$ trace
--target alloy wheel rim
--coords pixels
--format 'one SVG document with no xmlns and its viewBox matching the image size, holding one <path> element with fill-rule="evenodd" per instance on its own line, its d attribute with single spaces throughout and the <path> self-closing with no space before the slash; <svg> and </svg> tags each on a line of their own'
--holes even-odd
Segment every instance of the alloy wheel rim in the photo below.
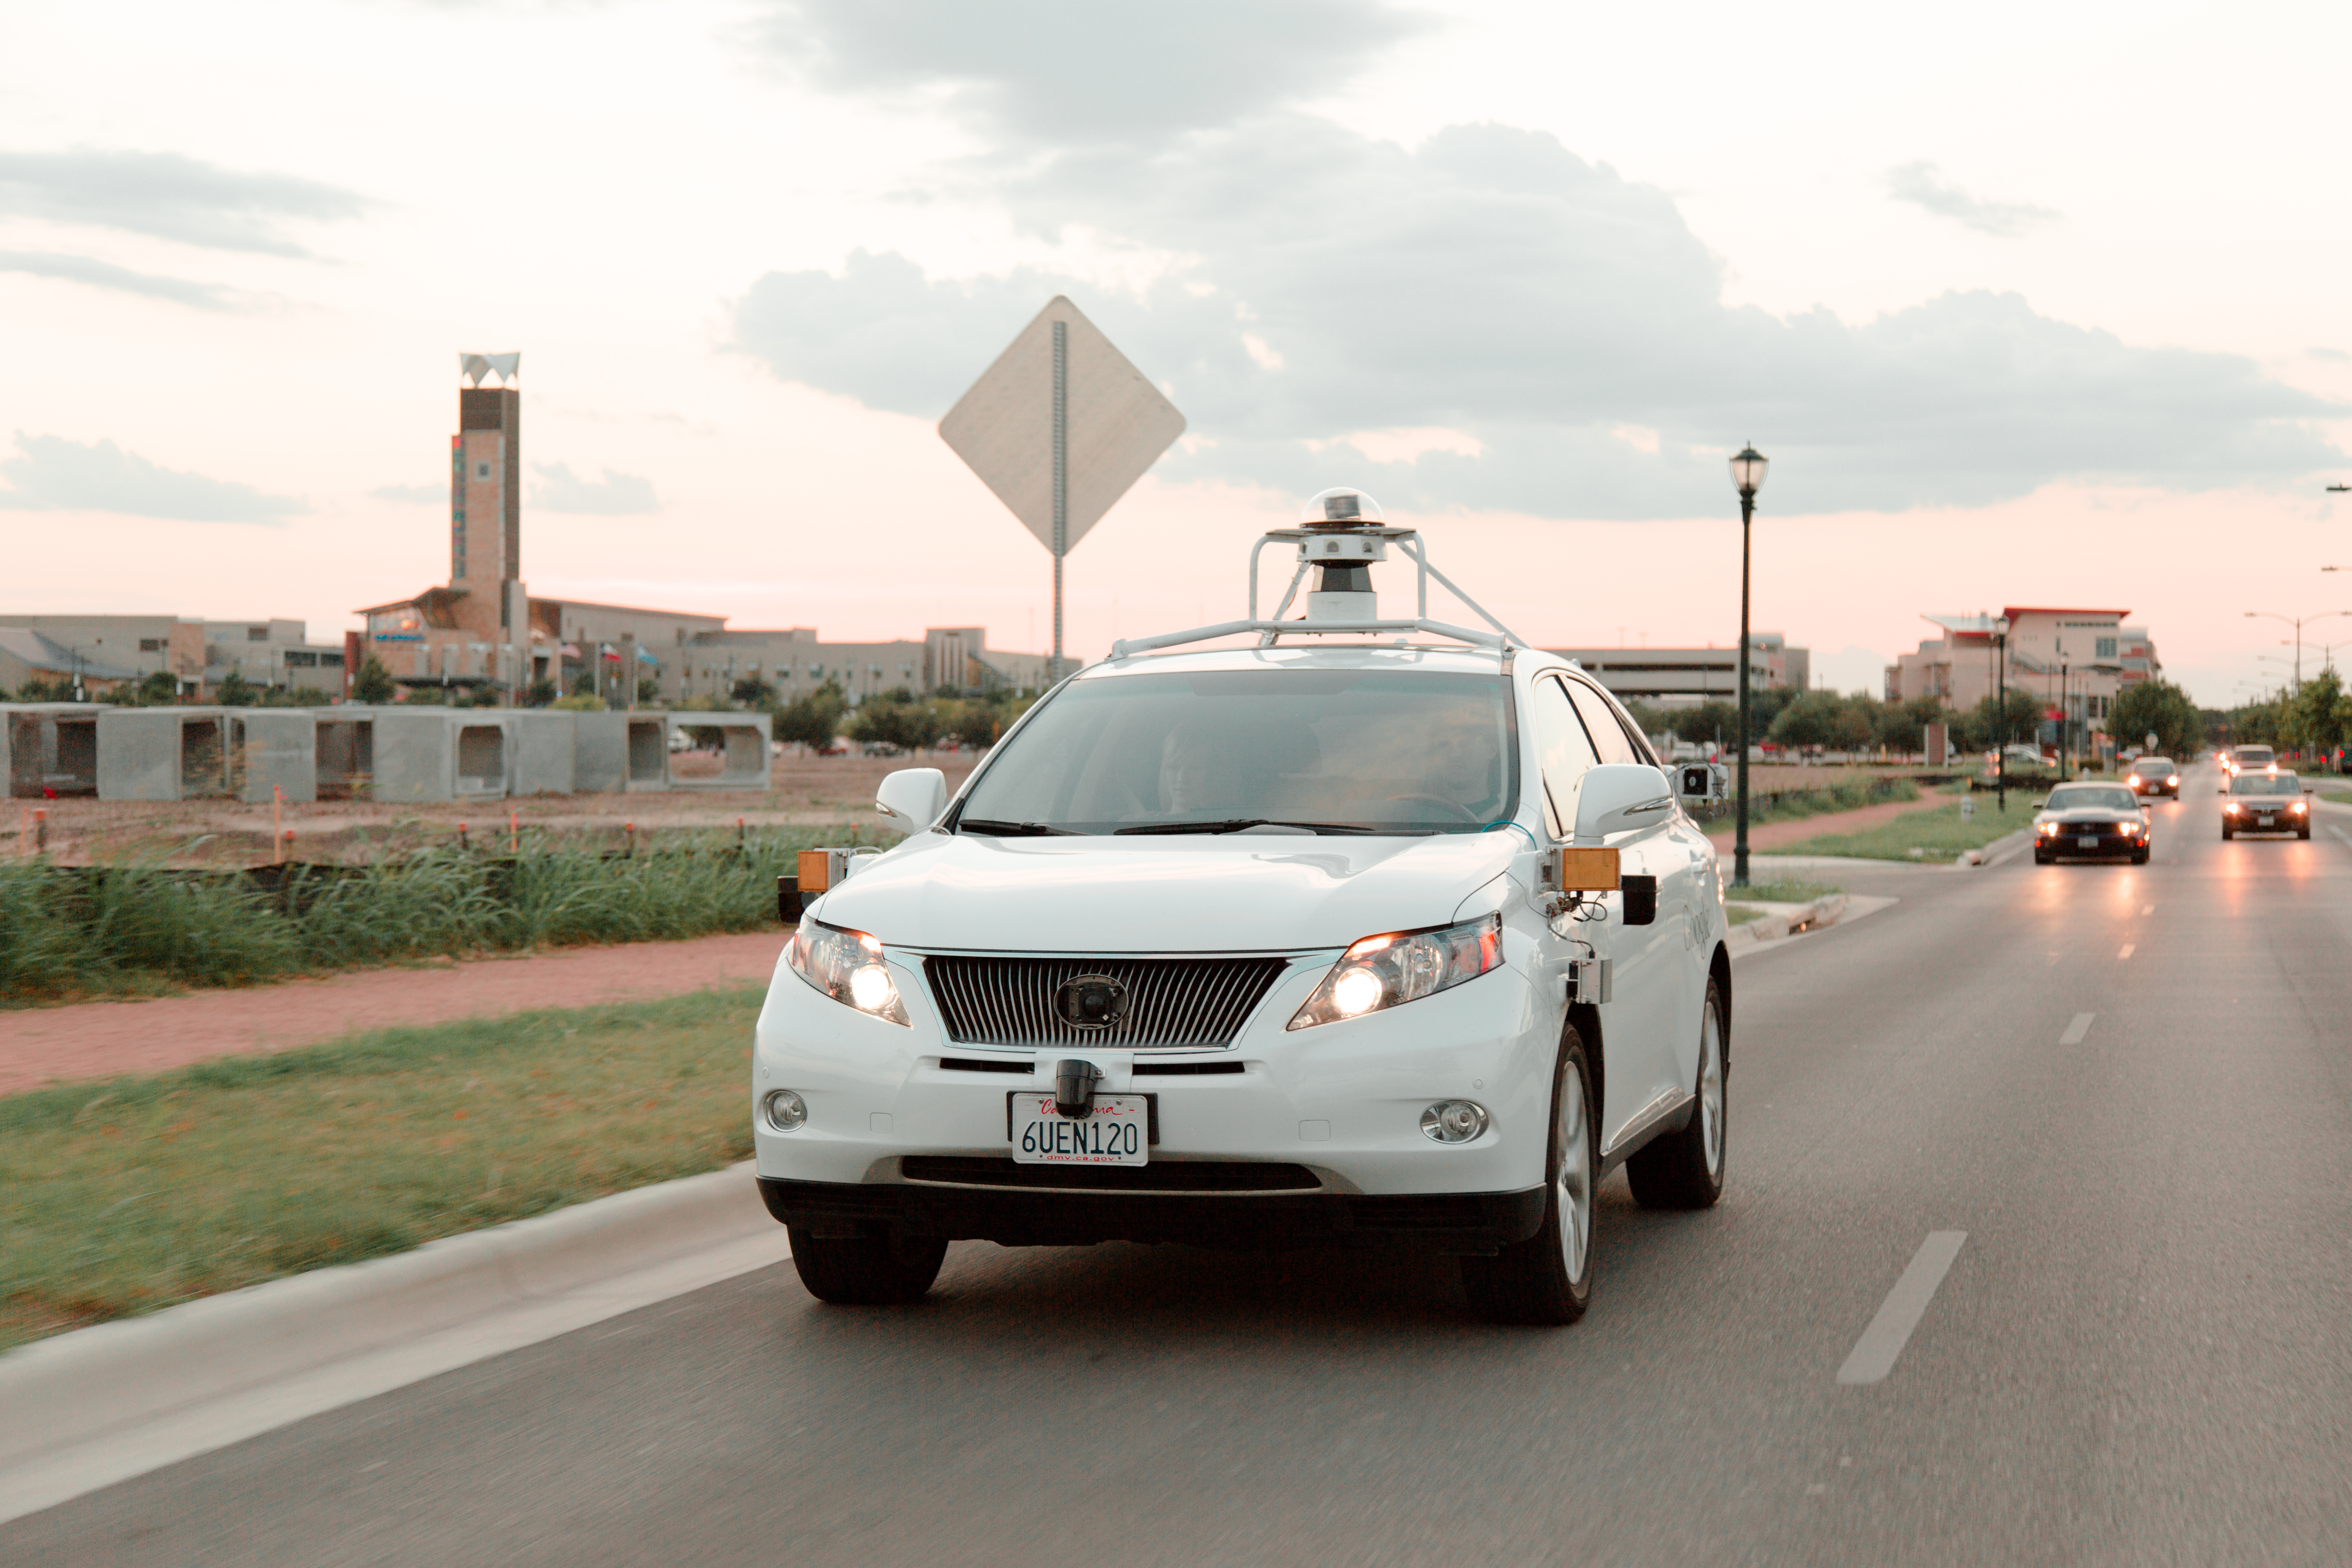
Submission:
<svg viewBox="0 0 2352 1568">
<path fill-rule="evenodd" d="M 1560 1143 L 1558 1183 L 1558 1201 L 1563 1255 L 1570 1282 L 1583 1279 L 1591 1234 L 1591 1170 L 1589 1119 L 1585 1112 L 1580 1075 L 1572 1071 L 1565 1074 L 1559 1109 Z"/>
<path fill-rule="evenodd" d="M 1699 1091 L 1704 1152 L 1709 1176 L 1718 1175 L 1722 1168 L 1725 1142 L 1725 1088 L 1721 1064 L 1719 1030 L 1713 1008 L 1706 1010 L 1703 1026 Z"/>
</svg>

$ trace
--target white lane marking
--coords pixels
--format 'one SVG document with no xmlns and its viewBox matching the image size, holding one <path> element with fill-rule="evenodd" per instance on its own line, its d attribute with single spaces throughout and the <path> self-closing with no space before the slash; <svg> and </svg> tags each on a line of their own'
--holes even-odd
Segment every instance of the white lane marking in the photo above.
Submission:
<svg viewBox="0 0 2352 1568">
<path fill-rule="evenodd" d="M 1864 1385 L 1881 1383 L 1891 1372 L 1968 1236 L 1964 1231 L 1930 1232 L 1836 1374 L 1836 1383 L 1846 1385 Z"/>
<path fill-rule="evenodd" d="M 2341 828 L 2330 824 L 2329 832 L 2348 845 L 2352 845 L 2352 835 L 2348 835 Z"/>
<path fill-rule="evenodd" d="M 2127 943 L 2123 945 L 2118 953 L 2118 960 L 2126 960 L 2131 957 L 2135 950 L 2136 944 Z"/>
<path fill-rule="evenodd" d="M 2074 1046 L 2083 1042 L 2095 1016 L 2092 1012 L 2076 1014 L 2058 1042 L 2062 1046 Z"/>
</svg>

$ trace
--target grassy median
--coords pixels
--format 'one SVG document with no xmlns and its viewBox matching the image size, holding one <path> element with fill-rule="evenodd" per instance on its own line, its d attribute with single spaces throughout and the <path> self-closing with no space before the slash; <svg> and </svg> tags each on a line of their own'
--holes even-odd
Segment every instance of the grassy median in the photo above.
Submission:
<svg viewBox="0 0 2352 1568">
<path fill-rule="evenodd" d="M 719 1168 L 751 1152 L 747 1092 L 751 1034 L 763 992 L 757 986 L 657 1001 L 373 1032 L 278 1055 L 231 1057 L 155 1076 L 85 1083 L 0 1098 L 0 1347 L 326 1265 L 346 1263 L 656 1182 Z"/>
<path fill-rule="evenodd" d="M 1967 850 L 1979 849 L 2009 834 L 2030 826 L 2037 811 L 2037 795 L 2012 790 L 2006 813 L 1998 809 L 1992 794 L 1973 795 L 1973 816 L 1963 818 L 1958 798 L 1941 807 L 1904 813 L 1881 825 L 1852 833 L 1820 835 L 1771 851 L 1776 856 L 1795 857 L 1812 856 L 1949 862 Z"/>
</svg>

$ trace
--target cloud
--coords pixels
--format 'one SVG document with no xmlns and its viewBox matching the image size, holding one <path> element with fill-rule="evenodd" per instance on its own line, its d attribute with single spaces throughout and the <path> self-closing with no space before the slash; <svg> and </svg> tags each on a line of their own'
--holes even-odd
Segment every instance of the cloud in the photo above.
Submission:
<svg viewBox="0 0 2352 1568">
<path fill-rule="evenodd" d="M 374 204 L 356 194 L 332 185 L 289 175 L 234 172 L 176 153 L 80 148 L 47 153 L 0 153 L 0 215 L 123 230 L 209 248 L 308 258 L 312 254 L 283 233 L 288 222 L 329 222 L 358 217 Z"/>
<path fill-rule="evenodd" d="M 1187 129 L 1221 125 L 1334 92 L 1376 53 L 1431 27 L 1430 21 L 1378 0 L 1192 0 L 1181 5 L 1115 5 L 1093 0 L 800 0 L 777 6 L 752 34 L 760 47 L 803 68 L 824 87 L 850 91 L 943 93 L 950 109 L 971 124 L 1011 141 L 1052 144 L 1073 139 L 1150 143 Z"/>
<path fill-rule="evenodd" d="M 18 431 L 15 438 L 17 455 L 0 461 L 0 473 L 12 488 L 0 491 L 0 509 L 28 510 L 85 510 L 194 521 L 277 524 L 310 510 L 299 499 L 268 494 L 249 485 L 163 468 L 138 455 L 125 451 L 109 438 L 89 445 L 58 437 L 32 437 Z"/>
<path fill-rule="evenodd" d="M 1972 230 L 1997 237 L 2018 237 L 2037 226 L 2056 220 L 2062 216 L 2053 209 L 2024 204 L 1993 202 L 1976 196 L 1943 176 L 1934 163 L 1916 162 L 1892 168 L 1886 175 L 1888 193 L 1895 199 L 1912 204 L 1935 216 L 1948 218 Z"/>
<path fill-rule="evenodd" d="M 1489 124 L 1449 127 L 1412 151 L 1307 116 L 1281 115 L 1137 152 L 1090 145 L 1002 176 L 993 188 L 1019 222 L 1047 235 L 1065 224 L 1186 261 L 1132 295 L 1035 268 L 996 278 L 935 279 L 903 255 L 853 253 L 841 272 L 771 272 L 735 302 L 732 342 L 784 378 L 852 396 L 871 406 L 936 419 L 1053 292 L 1068 292 L 1184 410 L 1198 441 L 1161 460 L 1163 476 L 1252 481 L 1302 493 L 1352 479 L 1395 504 L 1519 509 L 1538 515 L 1626 518 L 1706 515 L 1729 504 L 1723 457 L 1750 438 L 1777 459 L 1767 504 L 1800 512 L 1995 502 L 2064 479 L 2202 488 L 2282 479 L 2341 458 L 2307 424 L 2341 406 L 2273 381 L 2242 356 L 2137 346 L 2038 314 L 2016 294 L 1955 292 L 1859 325 L 1821 310 L 1783 317 L 1723 301 L 1723 271 L 1664 193 L 1576 157 L 1549 134 Z M 1384 463 L 1328 450 L 1350 433 L 1433 429 L 1466 437 Z"/>
<path fill-rule="evenodd" d="M 138 272 L 92 258 L 48 252 L 0 251 L 0 270 L 69 281 L 162 300 L 208 311 L 241 311 L 254 308 L 257 303 L 249 294 L 225 287 Z"/>
<path fill-rule="evenodd" d="M 533 464 L 541 479 L 530 491 L 530 505 L 551 511 L 603 515 L 633 515 L 656 512 L 661 510 L 649 479 L 604 470 L 601 481 L 575 477 L 565 464 Z"/>
<path fill-rule="evenodd" d="M 448 488 L 425 485 L 386 484 L 365 492 L 372 497 L 397 502 L 417 504 L 446 504 L 450 500 Z"/>
</svg>

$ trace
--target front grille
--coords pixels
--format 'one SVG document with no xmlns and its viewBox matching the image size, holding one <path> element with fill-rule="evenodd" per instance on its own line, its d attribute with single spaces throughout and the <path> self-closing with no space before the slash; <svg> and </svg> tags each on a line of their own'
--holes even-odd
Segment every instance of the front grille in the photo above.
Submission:
<svg viewBox="0 0 2352 1568">
<path fill-rule="evenodd" d="M 908 1181 L 955 1185 L 1013 1187 L 1037 1190 L 1079 1190 L 1129 1192 L 1272 1192 L 1318 1190 L 1321 1182 L 1305 1167 L 1290 1163 L 1205 1161 L 1157 1162 L 1139 1166 L 1017 1163 L 1010 1159 L 964 1156 L 908 1156 L 901 1161 L 901 1173 Z"/>
<path fill-rule="evenodd" d="M 1288 963 L 1279 957 L 1140 958 L 929 956 L 923 966 L 951 1040 L 992 1046 L 1123 1048 L 1227 1047 Z M 1055 1010 L 1055 993 L 1065 981 L 1081 974 L 1106 974 L 1127 987 L 1129 1008 L 1123 1020 L 1109 1028 L 1081 1030 L 1066 1024 Z"/>
</svg>

